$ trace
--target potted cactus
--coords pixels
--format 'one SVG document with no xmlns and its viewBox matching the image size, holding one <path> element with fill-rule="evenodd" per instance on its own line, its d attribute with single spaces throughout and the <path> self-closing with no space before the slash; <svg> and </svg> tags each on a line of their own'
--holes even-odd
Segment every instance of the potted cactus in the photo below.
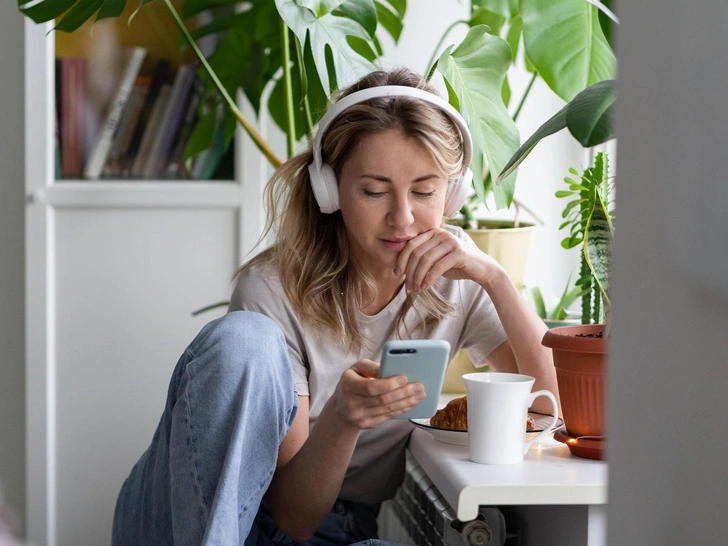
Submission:
<svg viewBox="0 0 728 546">
<path fill-rule="evenodd" d="M 570 228 L 570 234 L 562 244 L 567 248 L 582 245 L 582 274 L 577 283 L 583 291 L 582 304 L 584 324 L 550 329 L 541 342 L 552 349 L 566 430 L 560 434 L 567 439 L 570 446 L 578 447 L 578 441 L 602 444 L 605 437 L 606 373 L 610 321 L 609 276 L 613 231 L 612 217 L 608 207 L 611 184 L 607 153 L 598 153 L 593 166 L 584 170 L 579 181 L 567 178 L 569 189 L 558 193 L 558 197 L 576 197 L 567 204 L 565 211 L 567 219 L 562 226 Z M 604 451 L 600 449 L 593 454 L 602 456 Z"/>
</svg>

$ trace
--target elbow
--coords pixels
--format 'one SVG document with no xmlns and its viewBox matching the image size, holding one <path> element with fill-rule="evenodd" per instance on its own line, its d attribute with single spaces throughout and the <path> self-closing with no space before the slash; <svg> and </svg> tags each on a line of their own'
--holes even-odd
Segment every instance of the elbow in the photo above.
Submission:
<svg viewBox="0 0 728 546">
<path fill-rule="evenodd" d="M 291 522 L 280 522 L 274 518 L 276 525 L 281 532 L 296 542 L 305 543 L 314 535 L 317 529 L 309 526 L 291 524 Z"/>
<path fill-rule="evenodd" d="M 288 537 L 297 542 L 306 542 L 314 535 L 318 528 L 318 525 L 314 525 L 311 521 L 305 521 L 300 514 L 296 517 L 281 510 L 277 510 L 270 506 L 271 512 L 271 516 L 277 528 Z"/>
</svg>

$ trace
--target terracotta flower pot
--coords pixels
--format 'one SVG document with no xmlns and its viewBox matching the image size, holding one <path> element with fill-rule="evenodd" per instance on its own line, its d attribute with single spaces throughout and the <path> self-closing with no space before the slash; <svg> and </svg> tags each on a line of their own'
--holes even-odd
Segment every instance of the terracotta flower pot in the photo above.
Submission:
<svg viewBox="0 0 728 546">
<path fill-rule="evenodd" d="M 604 325 L 581 325 L 553 328 L 546 333 L 542 341 L 543 345 L 552 349 L 564 422 L 570 437 L 587 436 L 605 436 L 606 384 L 606 359 L 608 351 L 607 339 L 600 338 L 577 337 L 577 334 L 594 334 L 604 331 Z"/>
</svg>

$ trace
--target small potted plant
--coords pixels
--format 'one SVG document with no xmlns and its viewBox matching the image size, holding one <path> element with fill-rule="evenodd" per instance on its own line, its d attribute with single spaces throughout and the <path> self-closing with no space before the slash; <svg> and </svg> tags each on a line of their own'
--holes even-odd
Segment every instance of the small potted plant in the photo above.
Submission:
<svg viewBox="0 0 728 546">
<path fill-rule="evenodd" d="M 608 205 L 611 186 L 607 153 L 598 153 L 593 166 L 584 170 L 579 181 L 567 178 L 569 189 L 558 193 L 558 197 L 576 197 L 567 204 L 565 211 L 567 218 L 562 227 L 570 227 L 570 234 L 562 244 L 567 248 L 582 245 L 582 267 L 580 279 L 576 282 L 582 290 L 583 324 L 553 328 L 545 334 L 542 343 L 552 349 L 566 430 L 559 433 L 556 438 L 566 440 L 569 446 L 584 455 L 585 447 L 595 448 L 586 454 L 602 458 L 605 435 L 606 379 L 609 328 L 611 324 L 609 290 L 609 276 L 612 241 L 614 228 Z"/>
</svg>

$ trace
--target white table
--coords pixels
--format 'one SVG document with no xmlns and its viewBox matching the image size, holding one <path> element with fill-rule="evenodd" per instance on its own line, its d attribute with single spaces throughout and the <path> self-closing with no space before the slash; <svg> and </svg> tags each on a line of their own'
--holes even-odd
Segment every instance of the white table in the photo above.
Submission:
<svg viewBox="0 0 728 546">
<path fill-rule="evenodd" d="M 606 544 L 607 463 L 572 456 L 565 445 L 548 438 L 529 450 L 523 463 L 514 465 L 482 465 L 469 461 L 467 446 L 457 446 L 436 441 L 425 430 L 415 429 L 408 444 L 410 452 L 462 522 L 476 518 L 480 505 L 499 506 L 522 531 L 521 544 L 558 545 L 577 545 L 600 546 Z"/>
</svg>

